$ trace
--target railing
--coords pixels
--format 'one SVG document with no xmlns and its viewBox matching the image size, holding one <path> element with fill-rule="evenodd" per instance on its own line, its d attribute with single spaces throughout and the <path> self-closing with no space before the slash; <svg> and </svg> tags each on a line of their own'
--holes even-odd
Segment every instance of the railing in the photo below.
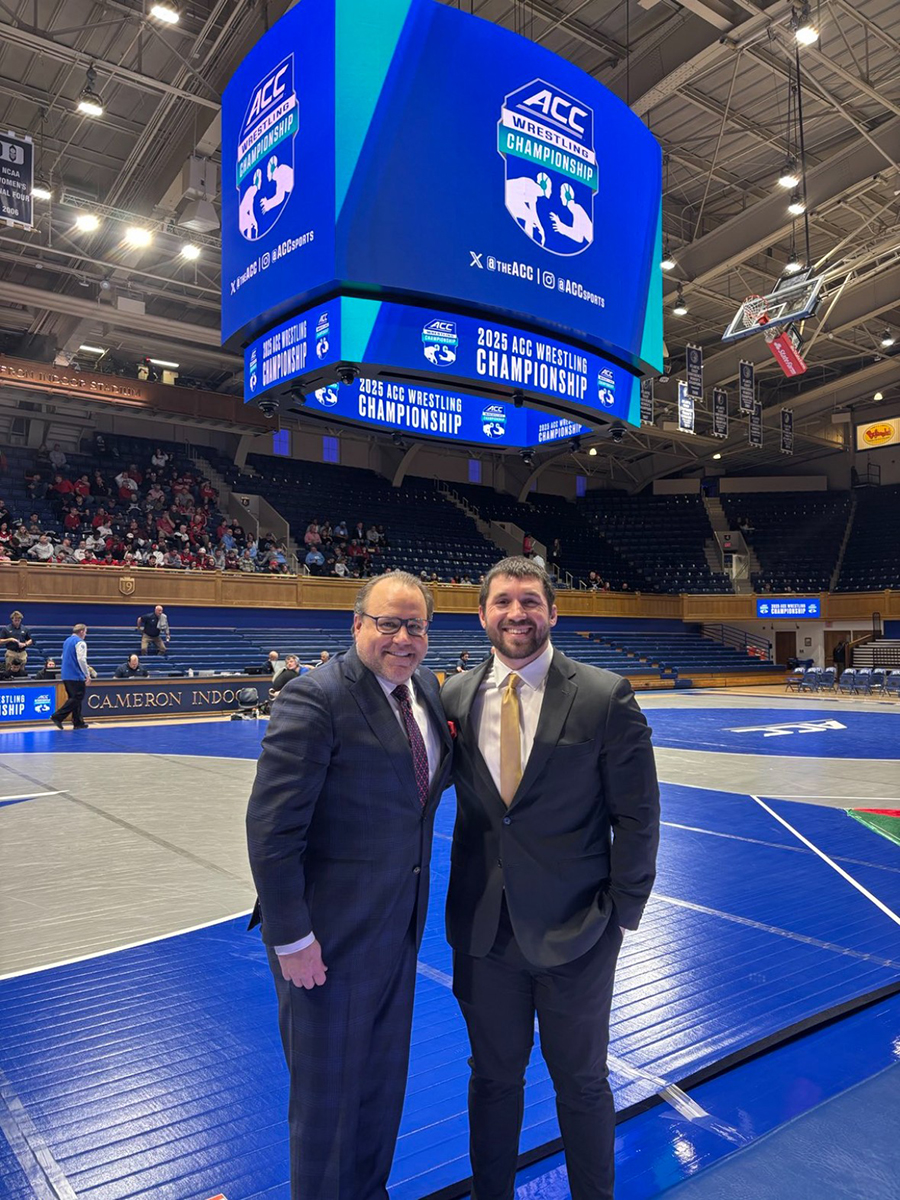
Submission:
<svg viewBox="0 0 900 1200">
<path fill-rule="evenodd" d="M 735 627 L 723 624 L 704 625 L 702 627 L 703 636 L 722 644 L 742 651 L 752 657 L 762 658 L 768 661 L 772 661 L 772 642 L 760 636 Z"/>
</svg>

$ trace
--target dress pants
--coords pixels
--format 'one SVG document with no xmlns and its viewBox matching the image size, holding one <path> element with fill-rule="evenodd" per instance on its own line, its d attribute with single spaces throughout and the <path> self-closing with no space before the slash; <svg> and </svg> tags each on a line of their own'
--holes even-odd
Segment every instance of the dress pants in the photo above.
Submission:
<svg viewBox="0 0 900 1200">
<path fill-rule="evenodd" d="M 416 936 L 411 926 L 395 954 L 380 959 L 376 950 L 363 961 L 343 963 L 324 957 L 329 969 L 325 985 L 307 991 L 283 980 L 275 951 L 268 952 L 278 997 L 281 1037 L 290 1074 L 289 1120 L 292 1200 L 388 1200 L 387 1186 L 405 1097 L 416 972 Z"/>
<path fill-rule="evenodd" d="M 532 1050 L 536 1014 L 543 1053 L 554 1085 L 558 1119 L 565 1150 L 571 1200 L 613 1200 L 615 1111 L 606 1071 L 610 1012 L 616 962 L 623 937 L 614 917 L 593 948 L 575 961 L 556 968 L 539 968 L 526 961 L 515 940 L 504 896 L 497 937 L 489 955 L 479 959 L 458 952 L 454 954 L 454 991 L 467 1025 L 472 1054 L 469 1090 L 470 1154 L 473 1176 L 472 1200 L 513 1200 L 519 1141 L 523 1117 L 525 1070 Z"/>
<path fill-rule="evenodd" d="M 52 715 L 52 719 L 62 721 L 67 716 L 71 714 L 74 727 L 85 725 L 81 709 L 86 690 L 86 681 L 68 680 L 62 680 L 67 694 L 67 701 Z"/>
</svg>

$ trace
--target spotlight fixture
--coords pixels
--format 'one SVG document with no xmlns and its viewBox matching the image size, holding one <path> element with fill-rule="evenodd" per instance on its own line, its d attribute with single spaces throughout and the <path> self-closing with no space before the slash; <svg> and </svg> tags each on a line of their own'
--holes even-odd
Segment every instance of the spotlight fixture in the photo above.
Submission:
<svg viewBox="0 0 900 1200">
<path fill-rule="evenodd" d="M 524 404 L 525 397 L 523 391 L 517 390 L 512 393 L 513 405 L 517 408 L 521 408 Z"/>
<path fill-rule="evenodd" d="M 681 282 L 677 287 L 677 294 L 675 302 L 672 308 L 672 314 L 679 316 L 683 316 L 687 314 L 689 310 L 683 292 Z"/>
<path fill-rule="evenodd" d="M 660 264 L 661 270 L 668 271 L 675 269 L 676 263 L 671 254 L 668 243 L 666 243 Z"/>
<path fill-rule="evenodd" d="M 151 6 L 149 11 L 149 15 L 162 23 L 172 25 L 177 24 L 180 19 L 180 15 L 178 11 L 168 4 L 156 3 Z"/>
<path fill-rule="evenodd" d="M 784 274 L 788 274 L 792 275 L 797 273 L 803 269 L 803 264 L 799 259 L 793 246 L 792 247 L 788 259 L 783 269 Z"/>
<path fill-rule="evenodd" d="M 873 394 L 873 400 L 877 402 L 883 400 L 883 392 L 878 391 Z"/>
<path fill-rule="evenodd" d="M 796 40 L 801 45 L 806 46 L 811 45 L 819 39 L 819 33 L 810 12 L 810 6 L 808 0 L 804 0 L 798 9 L 794 9 L 792 22 Z"/>
<path fill-rule="evenodd" d="M 189 261 L 195 261 L 200 257 L 201 251 L 200 247 L 192 243 L 186 243 L 180 248 L 180 253 L 183 258 Z"/>
<path fill-rule="evenodd" d="M 589 456 L 594 457 L 598 455 L 598 451 L 596 446 L 591 446 L 588 451 Z"/>
<path fill-rule="evenodd" d="M 94 89 L 95 73 L 93 66 L 89 66 L 87 70 L 87 80 L 85 86 L 80 94 L 77 105 L 77 110 L 84 115 L 96 118 L 103 115 L 104 109 L 102 101 Z"/>
<path fill-rule="evenodd" d="M 52 198 L 52 191 L 48 183 L 39 176 L 35 181 L 31 190 L 31 194 L 34 199 L 47 201 Z"/>
<path fill-rule="evenodd" d="M 153 232 L 145 227 L 137 226 L 131 226 L 126 229 L 124 237 L 125 242 L 133 248 L 144 248 L 150 245 L 153 240 Z"/>
<path fill-rule="evenodd" d="M 883 333 L 881 340 L 881 347 L 888 348 L 895 344 L 895 338 L 890 329 L 886 328 Z"/>
<path fill-rule="evenodd" d="M 75 228 L 82 232 L 95 232 L 100 226 L 100 222 L 98 217 L 91 213 L 79 213 L 75 220 Z"/>
<path fill-rule="evenodd" d="M 152 365 L 167 369 L 175 370 L 179 369 L 180 364 L 176 362 L 154 358 L 149 358 L 147 361 Z"/>
<path fill-rule="evenodd" d="M 784 189 L 793 189 L 797 188 L 800 182 L 800 176 L 797 167 L 796 159 L 788 155 L 777 182 Z"/>
<path fill-rule="evenodd" d="M 520 456 L 524 464 L 528 467 L 533 466 L 534 458 L 532 451 L 529 449 L 524 449 L 520 452 Z"/>
<path fill-rule="evenodd" d="M 792 193 L 788 207 L 788 212 L 793 216 L 802 215 L 806 210 L 806 202 L 803 196 L 796 190 Z"/>
<path fill-rule="evenodd" d="M 717 452 L 712 455 L 713 460 L 717 460 L 715 461 L 721 460 L 722 456 L 721 452 Z"/>
<path fill-rule="evenodd" d="M 580 452 L 581 448 L 581 437 L 575 437 L 570 440 L 569 448 L 572 453 L 576 453 Z"/>
</svg>

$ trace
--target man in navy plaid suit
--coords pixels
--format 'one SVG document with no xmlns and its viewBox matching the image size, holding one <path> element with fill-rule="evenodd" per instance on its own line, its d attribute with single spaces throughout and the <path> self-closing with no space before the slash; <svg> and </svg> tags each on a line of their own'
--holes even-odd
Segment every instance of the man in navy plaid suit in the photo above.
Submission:
<svg viewBox="0 0 900 1200">
<path fill-rule="evenodd" d="M 355 647 L 318 670 L 289 682 L 281 692 L 265 738 L 247 816 L 249 856 L 258 895 L 257 911 L 278 994 L 280 1030 L 291 1079 L 289 1114 L 292 1200 L 385 1200 L 406 1086 L 417 952 L 425 921 L 434 815 L 443 789 L 448 785 L 452 745 L 433 673 L 419 667 L 428 649 L 427 630 L 433 611 L 432 596 L 416 577 L 396 571 L 368 581 L 358 593 L 353 620 Z"/>
</svg>

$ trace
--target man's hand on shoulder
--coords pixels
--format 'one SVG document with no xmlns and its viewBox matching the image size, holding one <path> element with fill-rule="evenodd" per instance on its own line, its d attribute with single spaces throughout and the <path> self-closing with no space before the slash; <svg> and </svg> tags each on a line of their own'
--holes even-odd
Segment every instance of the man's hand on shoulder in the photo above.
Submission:
<svg viewBox="0 0 900 1200">
<path fill-rule="evenodd" d="M 295 985 L 309 990 L 325 984 L 327 969 L 322 960 L 321 946 L 315 939 L 309 946 L 285 955 L 279 955 L 279 962 L 284 979 Z"/>
</svg>

